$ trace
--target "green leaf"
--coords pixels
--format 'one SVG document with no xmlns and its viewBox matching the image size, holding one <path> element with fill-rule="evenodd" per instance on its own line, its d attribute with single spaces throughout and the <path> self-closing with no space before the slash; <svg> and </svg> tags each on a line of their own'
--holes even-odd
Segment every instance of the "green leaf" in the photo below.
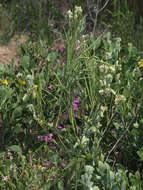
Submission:
<svg viewBox="0 0 143 190">
<path fill-rule="evenodd" d="M 75 165 L 77 161 L 77 158 L 73 158 L 66 167 L 67 168 L 69 168 Z"/>
<path fill-rule="evenodd" d="M 1 103 L 4 98 L 5 100 L 11 98 L 11 96 L 13 92 L 13 90 L 11 88 L 3 87 L 1 88 L 0 89 L 0 102 L 1 100 Z"/>
<path fill-rule="evenodd" d="M 137 152 L 138 156 L 139 156 L 141 161 L 143 161 L 143 149 L 142 149 L 138 151 Z"/>
<path fill-rule="evenodd" d="M 126 190 L 126 182 L 124 180 L 121 185 L 121 190 Z"/>
<path fill-rule="evenodd" d="M 3 73 L 7 71 L 5 70 L 7 70 L 5 65 L 3 64 L 1 64 L 0 69 L 0 73 Z"/>
<path fill-rule="evenodd" d="M 14 129 L 14 133 L 18 134 L 22 132 L 23 132 L 23 130 L 21 126 L 23 126 L 21 124 L 17 124 Z"/>
<path fill-rule="evenodd" d="M 112 185 L 112 190 L 121 190 L 117 187 L 120 187 L 116 184 L 118 183 L 116 183 Z"/>
<path fill-rule="evenodd" d="M 17 152 L 18 154 L 22 154 L 22 152 L 21 148 L 17 145 L 13 145 L 9 147 L 8 150 L 11 151 Z"/>
<path fill-rule="evenodd" d="M 5 152 L 0 152 L 0 158 L 2 158 L 5 154 Z"/>
<path fill-rule="evenodd" d="M 13 162 L 9 159 L 8 159 L 4 161 L 4 165 L 8 167 L 10 167 L 10 166 L 12 163 Z"/>
<path fill-rule="evenodd" d="M 50 52 L 52 53 L 49 53 L 47 57 L 47 61 L 52 62 L 56 60 L 57 56 L 58 55 L 54 52 Z"/>
<path fill-rule="evenodd" d="M 64 182 L 60 181 L 58 183 L 58 189 L 63 190 L 64 190 L 63 183 Z"/>
<path fill-rule="evenodd" d="M 22 110 L 23 110 L 21 106 L 18 107 L 14 110 L 12 115 L 12 119 L 14 119 L 21 116 L 22 114 Z"/>
<path fill-rule="evenodd" d="M 100 46 L 101 44 L 101 37 L 99 36 L 96 40 L 94 44 L 94 47 L 96 51 Z"/>
<path fill-rule="evenodd" d="M 110 181 L 111 185 L 113 185 L 115 181 L 115 176 L 113 172 L 111 170 L 110 172 Z"/>
<path fill-rule="evenodd" d="M 93 187 L 93 190 L 100 190 L 98 186 L 94 186 L 96 187 Z"/>
<path fill-rule="evenodd" d="M 50 190 L 50 189 L 52 185 L 51 183 L 48 183 L 43 186 L 43 190 Z"/>
<path fill-rule="evenodd" d="M 21 65 L 22 67 L 27 69 L 29 67 L 30 63 L 30 57 L 28 56 L 23 56 L 21 60 Z"/>
</svg>

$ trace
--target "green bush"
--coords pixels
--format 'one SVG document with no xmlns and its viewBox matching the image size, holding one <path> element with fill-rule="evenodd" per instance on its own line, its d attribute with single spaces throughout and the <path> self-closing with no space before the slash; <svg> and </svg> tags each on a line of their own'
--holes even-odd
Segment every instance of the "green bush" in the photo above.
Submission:
<svg viewBox="0 0 143 190">
<path fill-rule="evenodd" d="M 120 189 L 131 190 L 143 188 L 142 178 L 143 144 L 142 139 L 143 133 L 142 129 L 143 117 L 142 89 L 143 79 L 142 74 L 143 60 L 141 59 L 137 49 L 130 42 L 127 49 L 122 48 L 121 43 L 121 39 L 113 37 L 110 33 L 98 38 L 92 35 L 83 35 L 84 27 L 84 20 L 82 16 L 82 11 L 80 7 L 75 7 L 74 12 L 68 12 L 68 16 L 69 30 L 65 34 L 65 45 L 52 48 L 46 47 L 46 41 L 41 40 L 39 43 L 34 43 L 28 40 L 22 48 L 21 58 L 18 68 L 14 68 L 12 61 L 6 69 L 6 65 L 0 68 L 0 121 L 2 137 L 0 151 L 0 189 L 44 189 L 51 190 L 74 189 L 105 190 Z"/>
</svg>

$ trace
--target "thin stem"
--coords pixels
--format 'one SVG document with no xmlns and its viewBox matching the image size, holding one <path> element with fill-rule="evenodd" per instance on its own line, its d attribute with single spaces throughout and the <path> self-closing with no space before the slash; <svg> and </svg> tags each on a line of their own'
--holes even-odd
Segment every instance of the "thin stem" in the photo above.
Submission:
<svg viewBox="0 0 143 190">
<path fill-rule="evenodd" d="M 116 142 L 109 152 L 105 160 L 106 163 L 108 159 L 113 150 L 114 150 L 120 141 L 124 136 L 133 122 L 134 120 L 134 118 L 133 118 L 130 123 L 126 129 L 122 134 L 118 140 Z"/>
</svg>

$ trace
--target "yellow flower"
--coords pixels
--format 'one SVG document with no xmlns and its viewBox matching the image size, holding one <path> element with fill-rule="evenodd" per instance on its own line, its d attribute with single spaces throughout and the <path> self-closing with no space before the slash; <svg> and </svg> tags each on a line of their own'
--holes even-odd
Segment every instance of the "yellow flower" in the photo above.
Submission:
<svg viewBox="0 0 143 190">
<path fill-rule="evenodd" d="M 8 85 L 8 81 L 6 79 L 2 81 L 2 84 L 7 85 Z"/>
<path fill-rule="evenodd" d="M 139 66 L 142 67 L 143 67 L 143 59 L 141 59 L 138 63 Z"/>
<path fill-rule="evenodd" d="M 121 61 L 121 57 L 119 57 L 118 60 Z"/>
<path fill-rule="evenodd" d="M 25 85 L 26 85 L 26 82 L 22 80 L 17 81 L 20 83 L 18 84 Z"/>
<path fill-rule="evenodd" d="M 131 43 L 128 43 L 128 46 L 131 46 Z"/>
<path fill-rule="evenodd" d="M 41 169 L 42 166 L 40 165 L 36 166 L 39 168 L 37 169 Z"/>
</svg>

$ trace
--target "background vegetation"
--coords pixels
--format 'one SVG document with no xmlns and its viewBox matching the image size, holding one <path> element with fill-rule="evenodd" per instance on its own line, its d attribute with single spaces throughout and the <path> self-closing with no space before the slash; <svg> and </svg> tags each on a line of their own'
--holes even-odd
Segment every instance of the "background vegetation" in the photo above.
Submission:
<svg viewBox="0 0 143 190">
<path fill-rule="evenodd" d="M 79 1 L 71 0 L 60 0 L 62 1 L 55 0 L 51 1 L 51 0 L 39 0 L 32 1 L 34 0 L 26 1 L 28 0 L 21 1 L 15 0 L 11 1 L 7 0 L 1 0 L 1 19 L 5 18 L 1 25 L 5 32 L 1 37 L 5 40 L 10 38 L 16 31 L 24 31 L 30 33 L 33 37 L 37 37 L 44 38 L 48 36 L 50 37 L 48 39 L 52 38 L 53 31 L 58 30 L 62 31 L 64 26 L 66 25 L 65 14 L 69 9 L 74 9 L 72 8 L 76 5 L 83 7 L 84 14 L 86 17 L 86 31 L 89 32 L 93 31 L 95 25 L 96 33 L 103 32 L 104 29 L 112 31 L 113 35 L 118 36 L 119 34 L 122 39 L 122 41 L 125 45 L 128 41 L 132 41 L 137 47 L 141 49 L 142 45 L 142 18 L 143 14 L 142 9 L 142 0 L 136 0 L 138 1 L 130 0 L 112 0 L 114 1 L 106 0 L 77 0 Z M 97 21 L 97 26 L 95 23 Z"/>
<path fill-rule="evenodd" d="M 63 190 L 143 190 L 143 129 L 143 99 L 142 88 L 143 84 L 142 33 L 142 1 L 122 1 L 116 0 L 112 1 L 90 0 L 86 1 L 80 0 L 76 1 L 56 0 L 52 1 L 48 0 L 21 1 L 15 0 L 11 1 L 5 0 L 0 3 L 1 25 L 1 42 L 8 42 L 15 33 L 25 33 L 28 37 L 27 41 L 19 47 L 20 51 L 19 63 L 17 67 L 12 60 L 9 65 L 0 65 L 0 132 L 1 136 L 0 143 L 0 190 L 12 189 Z"/>
</svg>

